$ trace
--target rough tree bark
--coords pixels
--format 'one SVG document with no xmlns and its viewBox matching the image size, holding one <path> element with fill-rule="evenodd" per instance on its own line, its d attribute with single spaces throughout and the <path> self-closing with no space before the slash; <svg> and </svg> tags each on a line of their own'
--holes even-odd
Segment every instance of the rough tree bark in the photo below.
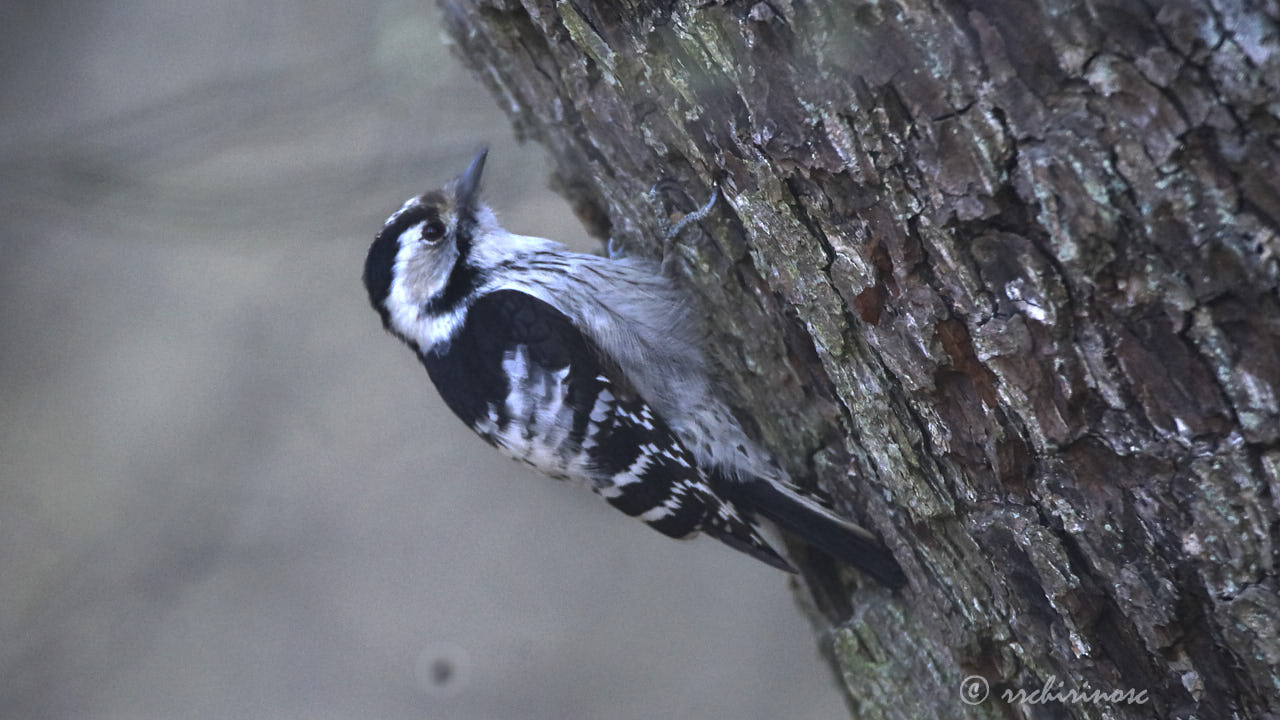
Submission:
<svg viewBox="0 0 1280 720">
<path fill-rule="evenodd" d="M 493 90 L 521 133 L 551 150 L 558 185 L 594 231 L 638 253 L 655 254 L 660 224 L 645 194 L 658 178 L 675 178 L 700 202 L 718 182 L 726 199 L 703 226 L 717 242 L 683 242 L 684 276 L 713 320 L 711 345 L 765 444 L 884 537 L 911 577 L 909 587 L 892 595 L 814 558 L 804 569 L 809 596 L 825 618 L 833 659 L 859 717 L 1047 716 L 1276 717 L 1280 712 L 1280 405 L 1280 239 L 1280 11 L 1274 0 L 1251 8 L 1242 0 L 942 1 L 704 3 L 589 0 L 441 0 L 449 31 L 464 59 Z M 1000 692 L 1043 688 L 1054 677 L 1056 691 L 1144 690 L 1148 702 L 1005 704 Z M 972 674 L 989 680 L 992 697 L 972 707 L 961 702 L 961 681 Z"/>
</svg>

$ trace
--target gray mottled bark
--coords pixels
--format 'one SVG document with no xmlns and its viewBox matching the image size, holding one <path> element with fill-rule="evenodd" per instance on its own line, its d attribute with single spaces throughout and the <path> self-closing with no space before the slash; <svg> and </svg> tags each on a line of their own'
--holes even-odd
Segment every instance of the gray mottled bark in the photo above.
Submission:
<svg viewBox="0 0 1280 720">
<path fill-rule="evenodd" d="M 591 228 L 637 252 L 655 253 L 659 224 L 645 193 L 658 178 L 674 177 L 701 201 L 716 181 L 727 199 L 703 226 L 717 242 L 683 243 L 684 274 L 712 319 L 712 346 L 762 438 L 798 475 L 822 485 L 887 541 L 910 575 L 910 587 L 893 596 L 815 559 L 805 570 L 809 595 L 830 624 L 834 660 L 860 717 L 1049 716 L 1273 717 L 1280 713 L 1280 606 L 1276 568 L 1280 521 L 1280 239 L 1280 42 L 1277 4 L 1219 0 L 1159 2 L 792 2 L 731 3 L 442 0 L 449 33 L 522 132 L 550 149 L 558 183 Z M 1001 692 L 1043 688 L 1052 677 L 1057 691 L 1145 691 L 1146 704 L 1072 702 L 1007 705 Z M 973 707 L 961 702 L 961 681 L 972 674 L 990 682 L 991 697 Z"/>
</svg>

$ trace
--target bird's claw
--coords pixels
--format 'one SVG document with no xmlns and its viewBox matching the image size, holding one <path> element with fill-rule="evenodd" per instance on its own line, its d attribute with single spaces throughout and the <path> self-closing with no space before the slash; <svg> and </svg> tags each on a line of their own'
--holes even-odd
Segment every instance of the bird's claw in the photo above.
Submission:
<svg viewBox="0 0 1280 720">
<path fill-rule="evenodd" d="M 713 184 L 709 200 L 702 206 L 687 213 L 673 225 L 666 229 L 663 240 L 663 251 L 664 263 L 672 256 L 671 249 L 679 237 L 689 226 L 706 218 L 712 211 L 719 198 L 719 187 Z M 668 193 L 679 196 L 686 206 L 694 205 L 694 200 L 675 179 L 663 178 L 653 185 L 649 192 L 649 197 L 659 218 L 667 217 L 661 201 L 663 195 Z"/>
</svg>

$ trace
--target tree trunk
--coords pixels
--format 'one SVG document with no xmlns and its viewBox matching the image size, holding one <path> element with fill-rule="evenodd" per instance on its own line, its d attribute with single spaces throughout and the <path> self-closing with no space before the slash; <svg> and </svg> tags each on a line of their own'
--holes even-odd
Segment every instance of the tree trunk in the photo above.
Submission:
<svg viewBox="0 0 1280 720">
<path fill-rule="evenodd" d="M 845 510 L 881 534 L 911 579 L 894 595 L 816 558 L 804 567 L 808 595 L 830 625 L 831 656 L 860 717 L 1203 717 L 1274 717 L 1280 714 L 1280 405 L 1280 189 L 1280 8 L 1223 0 L 942 3 L 771 0 L 757 3 L 442 0 L 446 22 L 463 58 L 492 89 L 520 132 L 550 149 L 556 182 L 592 230 L 635 253 L 657 254 L 664 222 L 646 196 L 657 179 L 673 178 L 700 204 L 717 183 L 725 200 L 679 244 L 682 275 L 713 320 L 709 345 L 760 437 L 799 478 L 830 490 Z"/>
</svg>

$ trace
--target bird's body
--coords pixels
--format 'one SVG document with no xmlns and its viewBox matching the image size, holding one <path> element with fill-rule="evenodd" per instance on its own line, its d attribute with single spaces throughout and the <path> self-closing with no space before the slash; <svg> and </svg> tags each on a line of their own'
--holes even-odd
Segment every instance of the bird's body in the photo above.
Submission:
<svg viewBox="0 0 1280 720">
<path fill-rule="evenodd" d="M 901 581 L 898 566 L 866 531 L 837 517 L 823 501 L 794 487 L 770 456 L 751 441 L 714 390 L 701 348 L 702 339 L 686 296 L 650 261 L 572 253 L 553 241 L 507 233 L 477 197 L 483 152 L 460 179 L 439 191 L 411 199 L 389 219 L 369 250 L 364 282 L 386 328 L 415 350 L 450 410 L 490 444 L 556 478 L 582 482 L 620 509 L 677 539 L 704 532 L 773 566 L 792 569 L 762 530 L 768 521 L 894 585 Z"/>
</svg>

